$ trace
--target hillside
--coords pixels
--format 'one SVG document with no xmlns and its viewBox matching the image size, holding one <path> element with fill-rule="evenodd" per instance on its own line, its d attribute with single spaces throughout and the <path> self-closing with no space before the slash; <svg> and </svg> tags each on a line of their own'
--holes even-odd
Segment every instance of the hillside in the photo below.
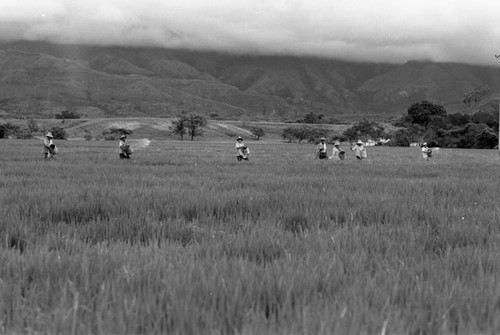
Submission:
<svg viewBox="0 0 500 335">
<path fill-rule="evenodd" d="M 337 120 L 351 120 L 366 117 L 379 120 L 386 120 L 405 112 L 411 103 L 426 99 L 444 105 L 449 112 L 471 112 L 470 107 L 462 104 L 463 96 L 478 87 L 488 85 L 493 93 L 499 91 L 500 69 L 460 64 L 447 64 L 410 61 L 404 64 L 371 64 L 307 58 L 222 55 L 213 53 L 145 48 L 130 48 L 59 45 L 37 42 L 19 42 L 0 45 L 0 116 L 11 118 L 22 117 L 49 118 L 63 110 L 74 111 L 87 118 L 102 117 L 173 117 L 182 110 L 204 114 L 211 119 L 288 121 L 297 119 L 309 112 L 320 113 Z"/>
</svg>

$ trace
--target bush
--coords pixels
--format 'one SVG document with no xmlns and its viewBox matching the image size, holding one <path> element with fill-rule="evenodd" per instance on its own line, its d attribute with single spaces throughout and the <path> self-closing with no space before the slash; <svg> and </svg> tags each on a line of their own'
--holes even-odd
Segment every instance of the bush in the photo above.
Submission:
<svg viewBox="0 0 500 335">
<path fill-rule="evenodd" d="M 68 111 L 69 110 L 65 110 L 58 114 L 55 114 L 55 118 L 58 119 L 79 119 L 80 117 L 77 113 Z"/>
<path fill-rule="evenodd" d="M 22 127 L 15 125 L 12 124 L 8 122 L 8 123 L 0 125 L 0 138 L 6 138 L 25 139 L 29 139 L 33 138 L 33 134 L 29 127 L 22 128 Z"/>
<path fill-rule="evenodd" d="M 384 127 L 379 124 L 380 123 L 375 122 L 371 122 L 365 119 L 355 124 L 350 128 L 349 128 L 342 134 L 351 141 L 353 141 L 362 138 L 366 138 L 377 139 L 385 136 L 384 131 Z"/>
<path fill-rule="evenodd" d="M 390 139 L 391 139 L 390 144 L 392 146 L 409 146 L 412 141 L 411 140 L 409 132 L 407 129 L 400 129 L 391 134 Z"/>
<path fill-rule="evenodd" d="M 119 128 L 111 127 L 108 132 L 112 134 L 120 135 L 129 135 L 133 134 L 133 131 L 128 129 L 123 128 Z M 103 132 L 103 133 L 104 134 L 106 131 Z"/>
<path fill-rule="evenodd" d="M 66 130 L 65 132 L 64 128 L 57 126 L 52 126 L 54 127 L 50 128 L 50 132 L 52 133 L 54 139 L 65 140 L 66 140 L 68 136 L 67 135 Z"/>
<path fill-rule="evenodd" d="M 14 135 L 15 133 L 19 131 L 20 127 L 12 124 L 9 122 L 0 125 L 0 138 L 9 138 L 9 137 Z"/>
</svg>

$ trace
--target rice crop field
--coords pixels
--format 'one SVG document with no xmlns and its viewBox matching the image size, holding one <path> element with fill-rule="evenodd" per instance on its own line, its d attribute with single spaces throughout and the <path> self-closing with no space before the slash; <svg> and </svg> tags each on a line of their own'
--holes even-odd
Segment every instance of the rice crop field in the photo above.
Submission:
<svg viewBox="0 0 500 335">
<path fill-rule="evenodd" d="M 351 152 L 344 162 L 314 160 L 313 145 L 255 141 L 247 143 L 251 150 L 250 161 L 236 162 L 233 141 L 129 141 L 136 149 L 131 160 L 118 159 L 118 142 L 94 141 L 56 141 L 60 153 L 52 160 L 42 160 L 40 140 L 0 140 L 0 334 L 427 334 L 500 334 L 500 159 L 494 150 L 438 150 L 430 161 L 423 161 L 419 148 L 368 147 L 368 159 L 357 162 Z"/>
</svg>

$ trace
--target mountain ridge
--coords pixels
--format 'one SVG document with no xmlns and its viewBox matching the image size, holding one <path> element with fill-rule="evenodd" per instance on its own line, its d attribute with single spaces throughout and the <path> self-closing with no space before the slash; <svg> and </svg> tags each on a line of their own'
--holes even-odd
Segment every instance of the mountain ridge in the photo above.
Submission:
<svg viewBox="0 0 500 335">
<path fill-rule="evenodd" d="M 500 68 L 464 64 L 409 61 L 403 64 L 365 63 L 346 62 L 332 59 L 302 58 L 287 56 L 247 56 L 167 49 L 86 46 L 78 45 L 61 45 L 39 42 L 12 42 L 0 44 L 0 113 L 5 117 L 49 117 L 63 110 L 71 110 L 85 117 L 120 117 L 129 116 L 172 117 L 183 111 L 199 113 L 211 118 L 233 119 L 293 121 L 308 113 L 318 113 L 333 119 L 346 119 L 357 117 L 389 119 L 404 113 L 412 103 L 426 99 L 442 105 L 450 112 L 472 113 L 471 106 L 462 103 L 464 96 L 478 87 L 488 86 L 490 90 L 485 103 L 492 99 L 499 88 Z"/>
</svg>

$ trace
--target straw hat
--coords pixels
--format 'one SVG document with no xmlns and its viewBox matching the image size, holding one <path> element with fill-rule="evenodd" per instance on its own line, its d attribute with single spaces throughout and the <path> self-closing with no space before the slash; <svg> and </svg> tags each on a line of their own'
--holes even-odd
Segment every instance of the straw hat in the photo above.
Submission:
<svg viewBox="0 0 500 335">
<path fill-rule="evenodd" d="M 335 147 L 336 146 L 340 146 L 340 142 L 338 140 L 334 142 Z"/>
<path fill-rule="evenodd" d="M 122 135 L 121 134 L 120 139 L 124 139 L 128 137 L 126 135 Z"/>
<path fill-rule="evenodd" d="M 363 143 L 360 139 L 359 141 L 358 139 L 357 144 L 359 144 L 363 145 Z"/>
<path fill-rule="evenodd" d="M 46 137 L 53 138 L 53 135 L 50 131 L 46 133 Z"/>
<path fill-rule="evenodd" d="M 325 141 L 327 140 L 323 137 L 319 140 L 321 141 Z"/>
<path fill-rule="evenodd" d="M 240 136 L 238 136 L 237 139 L 237 141 L 243 140 L 244 139 Z"/>
</svg>

